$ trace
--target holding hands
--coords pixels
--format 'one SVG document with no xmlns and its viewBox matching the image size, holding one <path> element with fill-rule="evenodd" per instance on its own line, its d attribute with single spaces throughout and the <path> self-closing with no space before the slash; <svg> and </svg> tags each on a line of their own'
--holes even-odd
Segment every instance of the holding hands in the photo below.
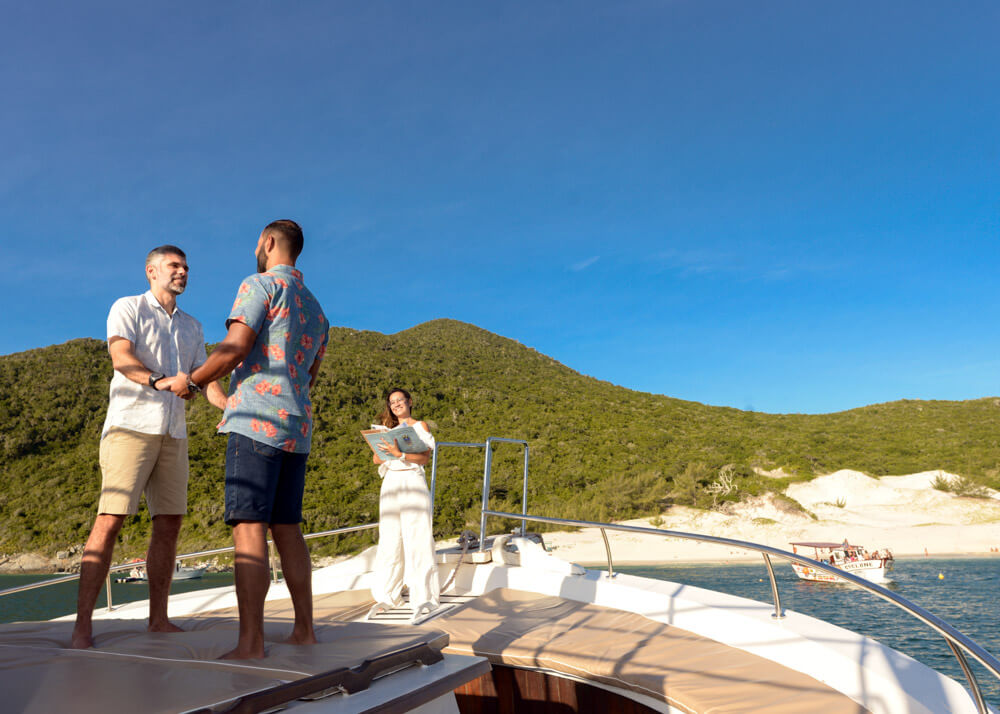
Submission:
<svg viewBox="0 0 1000 714">
<path fill-rule="evenodd" d="M 197 393 L 190 390 L 188 384 L 188 375 L 180 371 L 178 374 L 170 377 L 165 377 L 157 381 L 154 388 L 158 391 L 170 391 L 182 399 L 189 400 L 195 397 Z"/>
<path fill-rule="evenodd" d="M 193 383 L 187 373 L 179 372 L 175 375 L 158 380 L 155 385 L 156 391 L 170 391 L 180 398 L 186 400 L 194 399 L 202 390 Z M 218 382 L 213 380 L 208 386 L 204 392 L 207 399 L 213 406 L 224 410 L 226 406 L 226 396 Z"/>
</svg>

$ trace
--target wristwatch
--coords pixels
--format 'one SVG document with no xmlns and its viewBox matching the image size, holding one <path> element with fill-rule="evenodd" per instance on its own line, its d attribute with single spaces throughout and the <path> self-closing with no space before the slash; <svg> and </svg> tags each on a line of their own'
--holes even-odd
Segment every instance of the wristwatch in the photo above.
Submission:
<svg viewBox="0 0 1000 714">
<path fill-rule="evenodd" d="M 203 389 L 199 386 L 189 377 L 187 383 L 188 390 L 194 393 L 201 393 Z"/>
<path fill-rule="evenodd" d="M 152 372 L 148 379 L 149 386 L 156 390 L 156 382 L 160 380 L 165 378 L 164 374 L 156 372 Z"/>
</svg>

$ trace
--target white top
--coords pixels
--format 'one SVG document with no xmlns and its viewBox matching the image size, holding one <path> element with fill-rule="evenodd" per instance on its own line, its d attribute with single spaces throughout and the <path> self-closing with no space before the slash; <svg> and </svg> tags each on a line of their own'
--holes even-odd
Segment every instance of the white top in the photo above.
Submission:
<svg viewBox="0 0 1000 714">
<path fill-rule="evenodd" d="M 414 471 L 423 476 L 425 472 L 424 466 L 401 459 L 391 459 L 380 464 L 378 470 L 380 477 L 384 477 L 388 471 Z M 410 425 L 414 430 L 418 437 L 428 450 L 433 450 L 435 445 L 435 440 L 433 436 L 420 421 L 414 421 Z"/>
<path fill-rule="evenodd" d="M 197 320 L 177 308 L 169 315 L 150 292 L 140 295 L 121 298 L 114 303 L 108 316 L 107 327 L 108 338 L 121 337 L 131 342 L 137 359 L 151 371 L 171 376 L 181 371 L 189 374 L 207 359 L 202 326 Z M 176 439 L 186 438 L 185 402 L 169 391 L 157 391 L 146 385 L 137 384 L 115 369 L 111 382 L 109 406 L 102 433 L 102 439 L 113 426 L 149 434 L 167 434 Z"/>
</svg>

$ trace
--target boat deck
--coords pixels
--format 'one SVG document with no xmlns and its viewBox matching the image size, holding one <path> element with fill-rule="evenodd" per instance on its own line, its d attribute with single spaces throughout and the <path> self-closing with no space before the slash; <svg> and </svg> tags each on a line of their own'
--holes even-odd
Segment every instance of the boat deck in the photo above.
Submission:
<svg viewBox="0 0 1000 714">
<path fill-rule="evenodd" d="M 266 608 L 267 659 L 238 664 L 214 661 L 235 644 L 237 629 L 236 608 L 227 608 L 174 619 L 186 632 L 174 634 L 146 634 L 143 620 L 95 620 L 95 649 L 82 652 L 67 649 L 72 622 L 16 623 L 0 627 L 0 688 L 17 711 L 57 711 L 67 692 L 108 690 L 120 701 L 170 702 L 159 711 L 177 711 L 235 698 L 233 694 L 258 691 L 321 673 L 356 666 L 361 652 L 370 658 L 423 644 L 446 653 L 484 657 L 495 666 L 540 671 L 635 693 L 639 701 L 662 702 L 681 712 L 814 711 L 857 714 L 866 710 L 852 699 L 814 679 L 763 658 L 634 613 L 536 593 L 500 588 L 479 596 L 454 599 L 440 616 L 420 627 L 361 621 L 373 601 L 367 589 L 316 595 L 314 609 L 320 646 L 304 647 L 282 644 L 294 617 L 289 599 L 269 601 Z M 107 711 L 106 704 L 88 698 L 94 705 L 90 710 L 74 700 L 74 711 Z"/>
</svg>

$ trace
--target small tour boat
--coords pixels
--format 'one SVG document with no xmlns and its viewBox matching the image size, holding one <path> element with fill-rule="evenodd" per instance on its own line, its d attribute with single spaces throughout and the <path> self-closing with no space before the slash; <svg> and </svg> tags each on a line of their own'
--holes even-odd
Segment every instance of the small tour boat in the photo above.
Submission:
<svg viewBox="0 0 1000 714">
<path fill-rule="evenodd" d="M 793 552 L 798 553 L 798 548 L 813 548 L 813 559 L 874 582 L 885 582 L 890 580 L 889 575 L 894 563 L 894 557 L 888 548 L 869 552 L 863 546 L 849 544 L 846 539 L 842 543 L 824 542 L 792 542 Z M 793 562 L 791 564 L 799 579 L 822 582 L 838 582 L 838 578 L 824 570 Z"/>
<path fill-rule="evenodd" d="M 200 579 L 208 569 L 205 567 L 185 567 L 176 562 L 173 577 L 173 581 L 182 580 Z M 148 576 L 145 567 L 138 566 L 131 569 L 127 578 L 120 579 L 116 582 L 147 582 Z"/>
</svg>

